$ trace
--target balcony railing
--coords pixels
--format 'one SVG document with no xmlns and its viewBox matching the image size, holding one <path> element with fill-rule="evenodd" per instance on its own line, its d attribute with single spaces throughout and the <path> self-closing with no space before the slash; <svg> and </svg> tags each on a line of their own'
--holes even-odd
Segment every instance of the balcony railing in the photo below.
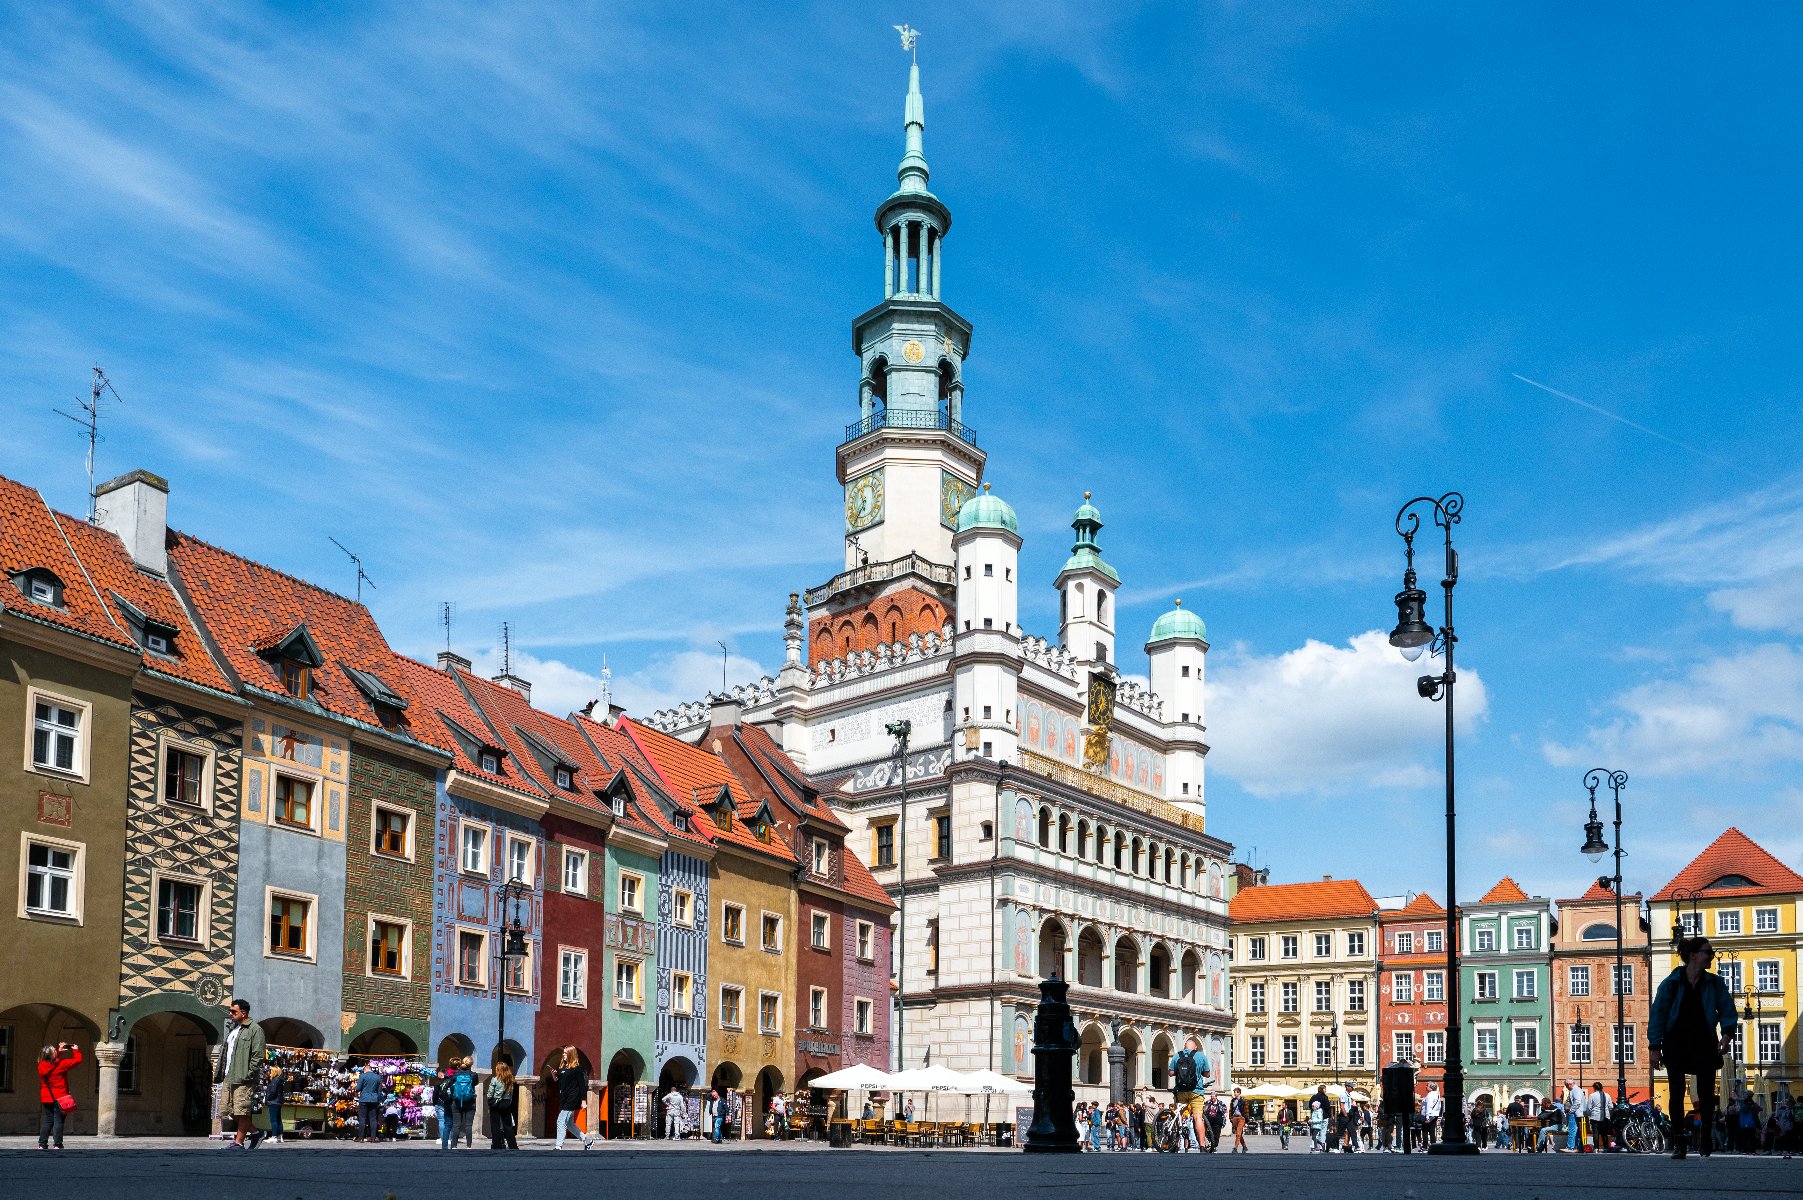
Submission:
<svg viewBox="0 0 1803 1200">
<path fill-rule="evenodd" d="M 974 430 L 951 418 L 949 412 L 917 409 L 884 409 L 846 427 L 845 441 L 849 442 L 881 428 L 911 429 L 942 429 L 973 446 L 977 445 Z"/>
</svg>

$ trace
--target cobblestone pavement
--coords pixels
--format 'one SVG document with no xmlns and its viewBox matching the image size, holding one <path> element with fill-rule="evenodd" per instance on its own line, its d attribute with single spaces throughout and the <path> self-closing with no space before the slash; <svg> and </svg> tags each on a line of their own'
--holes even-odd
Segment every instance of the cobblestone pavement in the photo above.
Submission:
<svg viewBox="0 0 1803 1200">
<path fill-rule="evenodd" d="M 62 1154 L 38 1151 L 32 1138 L 0 1138 L 0 1174 L 9 1195 L 45 1200 L 122 1196 L 137 1200 L 436 1200 L 483 1195 L 499 1185 L 516 1195 L 636 1197 L 718 1195 L 736 1200 L 827 1192 L 837 1198 L 925 1196 L 935 1200 L 989 1200 L 1026 1190 L 1103 1192 L 1111 1200 L 1199 1195 L 1319 1200 L 1379 1198 L 1489 1200 L 1599 1195 L 1641 1198 L 1803 1196 L 1803 1160 L 1725 1155 L 1676 1163 L 1662 1156 L 1486 1155 L 1463 1159 L 1389 1155 L 1311 1155 L 1299 1148 L 1284 1153 L 1268 1138 L 1251 1155 L 1179 1156 L 1125 1153 L 1046 1157 L 999 1150 L 826 1149 L 815 1144 L 751 1143 L 718 1148 L 700 1143 L 606 1143 L 585 1154 L 572 1146 L 559 1155 L 543 1140 L 516 1154 L 438 1150 L 435 1143 L 364 1146 L 339 1142 L 293 1142 L 248 1152 L 225 1151 L 212 1141 L 163 1139 L 73 1140 Z"/>
</svg>

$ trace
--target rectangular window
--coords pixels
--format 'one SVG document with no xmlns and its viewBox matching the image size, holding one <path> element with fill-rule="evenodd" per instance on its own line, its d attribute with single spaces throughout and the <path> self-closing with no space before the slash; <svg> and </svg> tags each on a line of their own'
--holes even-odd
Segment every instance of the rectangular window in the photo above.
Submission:
<svg viewBox="0 0 1803 1200">
<path fill-rule="evenodd" d="M 1445 1035 L 1443 1031 L 1429 1031 L 1423 1032 L 1423 1064 L 1443 1064 L 1445 1060 Z"/>
<path fill-rule="evenodd" d="M 389 857 L 411 858 L 411 814 L 406 811 L 377 804 L 373 809 L 373 851 Z"/>
<path fill-rule="evenodd" d="M 1474 929 L 1474 947 L 1476 951 L 1485 952 L 1496 950 L 1496 929 L 1491 926 L 1479 926 Z"/>
<path fill-rule="evenodd" d="M 893 823 L 884 823 L 873 826 L 873 864 L 878 867 L 889 867 L 894 865 L 895 828 Z"/>
<path fill-rule="evenodd" d="M 275 781 L 275 795 L 274 812 L 277 823 L 286 826 L 311 830 L 313 822 L 313 810 L 314 782 L 278 774 Z"/>
<path fill-rule="evenodd" d="M 673 923 L 681 927 L 692 928 L 694 923 L 695 906 L 693 893 L 686 889 L 674 888 L 671 894 L 671 915 Z"/>
<path fill-rule="evenodd" d="M 1252 1014 L 1264 1014 L 1266 1010 L 1266 984 L 1262 982 L 1248 984 L 1249 1005 L 1247 1010 Z"/>
<path fill-rule="evenodd" d="M 874 961 L 874 924 L 866 921 L 858 921 L 856 925 L 856 955 L 859 960 L 867 962 Z"/>
<path fill-rule="evenodd" d="M 79 888 L 80 847 L 72 843 L 53 843 L 27 837 L 25 909 L 28 914 L 66 918 L 79 918 Z"/>
<path fill-rule="evenodd" d="M 467 823 L 461 825 L 460 846 L 460 867 L 463 872 L 485 876 L 489 873 L 488 852 L 489 831 L 484 827 Z"/>
<path fill-rule="evenodd" d="M 859 1035 L 870 1036 L 873 1031 L 873 1003 L 870 999 L 859 998 L 854 1003 L 854 1032 Z"/>
<path fill-rule="evenodd" d="M 459 929 L 457 937 L 457 980 L 460 985 L 474 987 L 485 987 L 487 962 L 486 945 L 486 933 Z"/>
<path fill-rule="evenodd" d="M 781 953 L 782 947 L 782 917 L 776 914 L 763 912 L 761 922 L 761 945 L 765 951 Z"/>
<path fill-rule="evenodd" d="M 1568 992 L 1571 997 L 1578 998 L 1590 996 L 1590 967 L 1586 965 L 1568 965 Z"/>
<path fill-rule="evenodd" d="M 1267 940 L 1264 936 L 1248 937 L 1247 941 L 1249 961 L 1264 961 L 1267 956 Z"/>
<path fill-rule="evenodd" d="M 510 836 L 507 845 L 507 881 L 530 882 L 533 878 L 532 855 L 532 841 Z"/>
<path fill-rule="evenodd" d="M 1328 958 L 1332 956 L 1332 934 L 1318 933 L 1314 937 L 1314 956 L 1318 958 Z"/>
<path fill-rule="evenodd" d="M 1536 1061 L 1538 1057 L 1538 1027 L 1533 1024 L 1517 1024 L 1512 1027 L 1513 1039 L 1514 1060 L 1520 1062 Z"/>
<path fill-rule="evenodd" d="M 642 988 L 642 965 L 637 960 L 618 958 L 615 964 L 614 999 L 617 1007 L 642 1008 L 643 1003 Z"/>
<path fill-rule="evenodd" d="M 1445 1001 L 1445 977 L 1443 972 L 1437 971 L 1428 971 L 1423 973 L 1423 1001 L 1430 1003 Z"/>
<path fill-rule="evenodd" d="M 125 1094 L 139 1094 L 141 1090 L 139 1072 L 139 1044 L 136 1036 L 128 1036 L 126 1041 L 123 1053 L 119 1061 L 117 1082 L 118 1092 Z"/>
<path fill-rule="evenodd" d="M 32 762 L 35 768 L 78 776 L 82 771 L 81 739 L 83 710 L 71 705 L 47 699 L 36 699 L 34 706 L 34 717 Z"/>
<path fill-rule="evenodd" d="M 520 956 L 508 957 L 505 962 L 504 985 L 508 992 L 522 995 L 531 993 L 532 972 L 530 944 L 526 953 Z"/>
<path fill-rule="evenodd" d="M 1415 1054 L 1414 1035 L 1412 1031 L 1393 1031 L 1393 1061 L 1400 1063 L 1414 1062 Z"/>
<path fill-rule="evenodd" d="M 1432 930 L 1425 933 L 1425 952 L 1432 953 L 1440 953 L 1444 951 L 1444 932 L 1437 930 Z"/>
<path fill-rule="evenodd" d="M 1285 982 L 1280 984 L 1280 1013 L 1295 1013 L 1299 1011 L 1299 985 L 1294 982 Z"/>
<path fill-rule="evenodd" d="M 1282 1065 L 1286 1067 L 1295 1067 L 1299 1065 L 1299 1052 L 1298 1037 L 1294 1035 L 1283 1035 L 1281 1039 L 1281 1047 Z"/>
<path fill-rule="evenodd" d="M 1281 935 L 1280 940 L 1280 957 L 1287 960 L 1299 958 L 1299 935 Z"/>
<path fill-rule="evenodd" d="M 1747 1062 L 1745 1051 L 1747 1028 L 1747 1024 L 1743 1022 L 1736 1027 L 1732 1040 L 1730 1049 L 1726 1056 L 1730 1062 Z"/>
<path fill-rule="evenodd" d="M 1782 991 L 1780 962 L 1776 960 L 1760 960 L 1755 963 L 1755 984 L 1757 991 L 1765 993 Z"/>
<path fill-rule="evenodd" d="M 1332 1043 L 1330 1035 L 1324 1034 L 1316 1034 L 1314 1040 L 1314 1064 L 1318 1067 L 1329 1067 L 1333 1065 Z"/>
<path fill-rule="evenodd" d="M 272 894 L 269 901 L 269 929 L 268 950 L 270 954 L 288 957 L 308 957 L 311 952 L 310 920 L 312 913 L 312 903 L 310 899 L 295 896 Z"/>
<path fill-rule="evenodd" d="M 759 994 L 759 1032 L 766 1035 L 775 1035 L 781 1033 L 781 999 L 779 993 L 765 991 Z"/>
<path fill-rule="evenodd" d="M 201 884 L 186 880 L 160 878 L 157 887 L 156 936 L 161 941 L 171 940 L 197 943 L 200 939 L 203 889 Z"/>
<path fill-rule="evenodd" d="M 827 913 L 811 913 L 810 927 L 810 943 L 813 948 L 819 950 L 830 950 L 830 919 Z"/>
<path fill-rule="evenodd" d="M 1482 1025 L 1474 1027 L 1474 1056 L 1477 1061 L 1499 1062 L 1499 1027 L 1494 1025 Z"/>
<path fill-rule="evenodd" d="M 950 815 L 941 815 L 933 817 L 935 844 L 935 858 L 940 859 L 950 859 L 952 855 L 952 824 Z"/>
<path fill-rule="evenodd" d="M 827 1010 L 828 994 L 825 988 L 811 987 L 809 999 L 809 1025 L 812 1030 L 825 1030 L 827 1026 Z"/>
<path fill-rule="evenodd" d="M 1397 954 L 1404 955 L 1413 953 L 1414 937 L 1413 932 L 1398 932 L 1395 936 Z"/>
<path fill-rule="evenodd" d="M 1717 935 L 1726 934 L 1739 934 L 1742 930 L 1742 916 L 1740 910 L 1718 910 L 1716 914 L 1716 931 Z"/>
<path fill-rule="evenodd" d="M 811 840 L 811 868 L 814 875 L 824 877 L 829 874 L 830 852 L 830 845 L 823 839 L 816 838 Z"/>
<path fill-rule="evenodd" d="M 1479 1000 L 1498 1000 L 1498 973 L 1493 971 L 1482 971 L 1475 974 L 1475 998 Z"/>
<path fill-rule="evenodd" d="M 1366 980 L 1354 978 L 1347 981 L 1347 998 L 1346 1011 L 1353 1013 L 1363 1013 L 1366 1009 Z"/>
<path fill-rule="evenodd" d="M 927 961 L 926 974 L 936 977 L 939 967 L 939 918 L 929 918 L 926 923 L 925 943 L 927 951 Z"/>
<path fill-rule="evenodd" d="M 1535 944 L 1535 927 L 1531 924 L 1519 924 L 1514 927 L 1514 948 L 1519 950 L 1524 949 L 1533 949 Z"/>
<path fill-rule="evenodd" d="M 162 802 L 193 807 L 202 807 L 205 801 L 204 786 L 207 759 L 203 755 L 167 745 L 164 753 Z"/>
<path fill-rule="evenodd" d="M 306 699 L 310 692 L 310 668 L 307 664 L 291 659 L 283 659 L 279 666 L 280 680 L 285 691 L 297 698 Z"/>
<path fill-rule="evenodd" d="M 1636 1030 L 1633 1025 L 1625 1026 L 1617 1025 L 1613 1027 L 1615 1061 L 1635 1066 L 1637 1059 L 1637 1045 Z"/>
<path fill-rule="evenodd" d="M 1256 1067 L 1266 1066 L 1266 1035 L 1251 1035 L 1249 1042 L 1249 1053 L 1250 1065 Z"/>
<path fill-rule="evenodd" d="M 1592 1061 L 1592 1043 L 1590 1026 L 1583 1024 L 1575 1023 L 1569 1027 L 1569 1050 L 1571 1062 L 1575 1065 L 1589 1065 Z"/>
<path fill-rule="evenodd" d="M 369 935 L 370 956 L 369 967 L 372 974 L 394 977 L 405 977 L 407 970 L 406 938 L 407 930 L 405 924 L 391 919 L 372 916 Z"/>
<path fill-rule="evenodd" d="M 562 948 L 559 955 L 559 974 L 558 997 L 560 1004 L 582 1007 L 586 1005 L 586 950 Z"/>
<path fill-rule="evenodd" d="M 1754 933 L 1774 933 L 1779 931 L 1779 910 L 1775 908 L 1756 908 L 1753 913 Z"/>
<path fill-rule="evenodd" d="M 1715 970 L 1726 985 L 1731 994 L 1738 994 L 1742 992 L 1743 973 L 1741 961 L 1722 961 L 1718 959 L 1715 965 Z"/>
<path fill-rule="evenodd" d="M 1391 995 L 1393 1003 L 1400 1004 L 1413 1004 L 1413 990 L 1414 977 L 1412 972 L 1398 972 L 1391 975 Z"/>
<path fill-rule="evenodd" d="M 732 985 L 722 985 L 720 992 L 720 1023 L 723 1028 L 737 1030 L 743 1027 L 743 988 Z"/>
<path fill-rule="evenodd" d="M 1346 1034 L 1347 1061 L 1346 1065 L 1351 1068 L 1360 1068 L 1366 1066 L 1366 1035 L 1360 1032 Z"/>
<path fill-rule="evenodd" d="M 1365 953 L 1365 940 L 1366 936 L 1363 931 L 1352 931 L 1347 933 L 1347 954 L 1351 957 L 1362 957 Z"/>
<path fill-rule="evenodd" d="M 743 945 L 745 940 L 744 929 L 745 910 L 741 905 L 727 903 L 722 906 L 722 939 L 728 943 Z"/>
<path fill-rule="evenodd" d="M 1680 926 L 1684 935 L 1694 937 L 1701 933 L 1702 926 L 1701 915 L 1695 912 L 1683 912 L 1680 918 Z"/>
<path fill-rule="evenodd" d="M 1781 1024 L 1774 1022 L 1759 1022 L 1757 1034 L 1757 1062 L 1761 1064 L 1772 1064 L 1782 1062 L 1782 1047 L 1783 1041 Z"/>
<path fill-rule="evenodd" d="M 1626 963 L 1620 967 L 1619 973 L 1612 969 L 1614 994 L 1623 995 L 1633 995 L 1635 983 L 1634 976 L 1634 964 Z"/>
<path fill-rule="evenodd" d="M 586 895 L 588 891 L 588 853 L 581 850 L 565 847 L 563 851 L 562 864 L 562 884 L 564 892 L 577 895 Z"/>
<path fill-rule="evenodd" d="M 618 878 L 618 909 L 623 912 L 642 916 L 643 877 L 639 874 L 622 870 Z"/>
<path fill-rule="evenodd" d="M 1512 994 L 1515 999 L 1533 999 L 1537 994 L 1537 975 L 1534 969 L 1518 969 L 1513 972 L 1513 990 Z"/>
<path fill-rule="evenodd" d="M 1314 1012 L 1327 1012 L 1332 1010 L 1332 985 L 1330 981 L 1314 981 Z"/>
<path fill-rule="evenodd" d="M 671 977 L 671 1013 L 683 1015 L 691 1015 L 693 1010 L 693 977 L 689 972 L 673 971 Z"/>
</svg>

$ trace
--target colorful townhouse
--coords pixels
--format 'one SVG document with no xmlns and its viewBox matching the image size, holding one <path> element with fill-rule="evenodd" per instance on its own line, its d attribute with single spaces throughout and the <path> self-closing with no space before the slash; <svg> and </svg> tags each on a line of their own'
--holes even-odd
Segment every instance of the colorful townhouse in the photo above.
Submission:
<svg viewBox="0 0 1803 1200">
<path fill-rule="evenodd" d="M 1529 896 L 1506 875 L 1475 904 L 1462 905 L 1460 976 L 1466 1094 L 1474 1101 L 1485 1097 L 1498 1112 L 1518 1095 L 1544 1102 L 1552 1087 L 1551 1052 L 1547 1042 L 1553 1027 L 1549 983 L 1551 940 L 1558 927 L 1549 899 Z"/>
<path fill-rule="evenodd" d="M 1445 909 L 1423 892 L 1401 907 L 1381 911 L 1378 916 L 1379 961 L 1377 967 L 1379 1041 L 1383 1066 L 1400 1063 L 1415 1067 L 1417 1095 L 1425 1095 L 1429 1084 L 1444 1087 L 1448 1020 Z"/>
<path fill-rule="evenodd" d="M 1651 898 L 1650 911 L 1654 989 L 1679 964 L 1674 950 L 1679 933 L 1706 934 L 1717 952 L 1715 968 L 1739 998 L 1743 1022 L 1729 1057 L 1723 1089 L 1727 1095 L 1742 1087 L 1759 1097 L 1764 1111 L 1771 1113 L 1773 1097 L 1803 1077 L 1803 1039 L 1798 1030 L 1798 1005 L 1803 1002 L 1798 973 L 1803 967 L 1803 877 L 1737 828 L 1729 827 Z"/>
<path fill-rule="evenodd" d="M 1649 923 L 1639 893 L 1622 897 L 1622 963 L 1619 977 L 1616 973 L 1616 899 L 1613 892 L 1598 881 L 1579 898 L 1559 901 L 1559 919 L 1551 950 L 1551 981 L 1553 1008 L 1553 1083 L 1556 1090 L 1570 1078 L 1585 1088 L 1598 1081 L 1615 1094 L 1619 1065 L 1625 1068 L 1629 1102 L 1647 1100 L 1656 1081 L 1644 1043 L 1650 1012 L 1652 965 Z"/>
<path fill-rule="evenodd" d="M 1322 1083 L 1348 1082 L 1373 1094 L 1378 1080 L 1377 1019 L 1374 1001 L 1378 904 L 1358 880 L 1325 880 L 1317 882 L 1255 886 L 1239 891 L 1229 903 L 1236 1025 L 1233 1058 L 1242 1084 L 1275 1082 L 1311 1089 Z"/>
</svg>

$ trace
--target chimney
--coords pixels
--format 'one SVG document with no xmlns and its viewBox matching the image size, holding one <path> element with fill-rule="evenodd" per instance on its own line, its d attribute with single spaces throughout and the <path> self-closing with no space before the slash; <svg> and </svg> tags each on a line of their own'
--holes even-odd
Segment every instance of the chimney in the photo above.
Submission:
<svg viewBox="0 0 1803 1200">
<path fill-rule="evenodd" d="M 741 718 L 742 710 L 738 699 L 729 692 L 708 695 L 710 728 L 715 728 L 736 726 Z"/>
<path fill-rule="evenodd" d="M 454 670 L 460 670 L 466 673 L 472 672 L 473 666 L 471 660 L 450 650 L 446 649 L 438 653 L 437 660 L 438 668 L 443 671 L 450 672 Z"/>
<path fill-rule="evenodd" d="M 493 681 L 518 693 L 529 702 L 531 697 L 531 683 L 508 671 L 493 677 Z"/>
<path fill-rule="evenodd" d="M 119 537 L 136 565 L 144 570 L 160 576 L 168 574 L 166 553 L 168 481 L 139 468 L 97 486 L 95 494 L 95 524 Z"/>
</svg>

